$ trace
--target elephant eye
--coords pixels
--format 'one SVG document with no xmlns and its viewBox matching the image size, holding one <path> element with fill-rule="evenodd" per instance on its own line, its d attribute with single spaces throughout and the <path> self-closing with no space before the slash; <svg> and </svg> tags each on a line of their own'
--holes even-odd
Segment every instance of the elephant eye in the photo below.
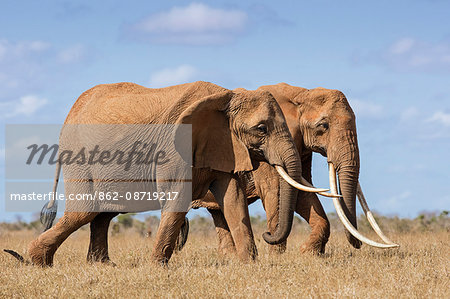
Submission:
<svg viewBox="0 0 450 299">
<path fill-rule="evenodd" d="M 257 129 L 260 133 L 264 134 L 267 134 L 268 130 L 266 124 L 262 123 L 256 126 L 256 131 Z"/>
<path fill-rule="evenodd" d="M 317 125 L 317 129 L 323 132 L 327 131 L 329 128 L 329 124 L 326 122 L 322 122 L 324 123 L 320 123 Z"/>
</svg>

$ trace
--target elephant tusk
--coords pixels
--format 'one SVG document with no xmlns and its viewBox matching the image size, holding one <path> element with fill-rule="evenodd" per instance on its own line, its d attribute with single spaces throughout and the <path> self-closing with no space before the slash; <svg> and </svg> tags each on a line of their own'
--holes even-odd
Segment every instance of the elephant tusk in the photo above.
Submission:
<svg viewBox="0 0 450 299">
<path fill-rule="evenodd" d="M 357 195 L 362 208 L 370 224 L 379 237 L 386 243 L 389 244 L 399 246 L 399 245 L 393 242 L 382 232 L 369 208 L 359 182 L 358 181 L 357 190 Z"/>
<path fill-rule="evenodd" d="M 329 193 L 323 192 L 318 192 L 318 194 L 323 196 L 326 197 L 343 197 L 342 195 Z M 301 179 L 301 183 L 305 185 L 306 186 L 315 188 L 314 187 L 314 186 L 304 178 L 302 176 Z"/>
<path fill-rule="evenodd" d="M 275 167 L 280 176 L 288 183 L 292 186 L 300 190 L 307 192 L 315 192 L 313 193 L 324 192 L 329 191 L 329 189 L 320 189 L 303 185 L 297 182 L 289 176 L 283 168 L 282 166 L 276 165 Z"/>
<path fill-rule="evenodd" d="M 383 248 L 389 248 L 400 247 L 396 244 L 384 244 L 373 241 L 364 236 L 358 232 L 350 222 L 346 216 L 344 212 L 340 203 L 339 198 L 335 197 L 333 199 L 333 203 L 335 207 L 338 216 L 341 221 L 347 230 L 356 238 L 362 242 L 374 247 Z M 336 171 L 334 165 L 329 161 L 329 172 L 330 188 L 332 193 L 338 193 L 337 188 L 336 175 Z"/>
</svg>

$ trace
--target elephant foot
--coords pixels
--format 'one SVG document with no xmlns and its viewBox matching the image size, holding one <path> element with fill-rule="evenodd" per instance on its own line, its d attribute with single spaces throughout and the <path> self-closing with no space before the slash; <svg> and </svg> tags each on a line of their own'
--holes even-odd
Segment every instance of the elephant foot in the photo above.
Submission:
<svg viewBox="0 0 450 299">
<path fill-rule="evenodd" d="M 118 265 L 109 259 L 108 260 L 102 261 L 101 260 L 102 265 L 111 266 L 111 267 L 115 267 Z"/>
<path fill-rule="evenodd" d="M 272 254 L 281 254 L 285 253 L 286 249 L 286 242 L 283 242 L 283 243 L 276 245 L 269 245 L 269 253 Z"/>
<path fill-rule="evenodd" d="M 110 266 L 114 266 L 112 267 L 118 266 L 113 262 L 111 261 L 108 255 L 102 255 L 91 253 L 89 253 L 87 258 L 87 262 L 90 264 L 99 263 Z"/>
<path fill-rule="evenodd" d="M 94 264 L 101 263 L 103 265 L 114 267 L 115 267 L 118 265 L 112 261 L 108 258 L 109 259 L 97 260 L 88 260 L 87 262 L 90 264 Z"/>
<path fill-rule="evenodd" d="M 308 253 L 316 255 L 321 255 L 325 253 L 325 248 L 326 242 L 320 241 L 321 240 L 313 242 L 308 242 L 300 246 L 300 253 L 302 254 L 306 254 Z"/>
<path fill-rule="evenodd" d="M 167 266 L 170 259 L 162 254 L 157 254 L 153 253 L 151 259 L 153 263 L 162 266 Z"/>
<path fill-rule="evenodd" d="M 232 238 L 231 233 L 228 232 L 230 231 L 223 231 L 217 228 L 216 227 L 217 234 L 218 232 L 219 241 L 218 250 L 219 254 L 223 255 L 224 256 L 232 256 L 237 254 L 237 252 L 236 247 Z"/>
<path fill-rule="evenodd" d="M 234 245 L 232 246 L 222 247 L 221 245 L 218 249 L 219 256 L 220 255 L 228 258 L 236 258 L 243 262 L 255 261 L 257 259 L 258 253 L 256 247 L 257 246 L 248 249 L 248 250 L 237 251 Z"/>
<path fill-rule="evenodd" d="M 239 259 L 244 262 L 254 261 L 257 259 L 258 253 L 257 249 L 255 244 L 251 244 L 248 249 L 243 251 L 237 252 L 238 254 Z"/>
<path fill-rule="evenodd" d="M 155 263 L 163 266 L 167 266 L 171 256 L 172 256 L 174 249 L 169 245 L 165 245 L 162 250 L 155 250 L 157 248 L 154 248 L 152 255 L 152 259 L 154 262 Z"/>
<path fill-rule="evenodd" d="M 311 232 L 308 239 L 305 243 L 301 245 L 300 250 L 301 253 L 311 253 L 317 255 L 321 255 L 325 253 L 325 247 L 328 241 L 330 234 L 330 224 L 326 216 L 321 217 L 316 215 L 310 217 Z"/>
<path fill-rule="evenodd" d="M 170 258 L 169 258 L 163 254 L 155 254 L 155 253 L 151 255 L 153 256 L 152 257 L 151 259 L 155 265 L 156 264 L 163 266 L 167 266 Z"/>
<path fill-rule="evenodd" d="M 220 255 L 225 256 L 233 256 L 237 254 L 236 249 L 234 245 L 235 244 L 219 244 L 219 246 L 218 251 Z"/>
<path fill-rule="evenodd" d="M 35 240 L 30 243 L 28 250 L 28 253 L 30 257 L 31 261 L 32 264 L 35 265 L 43 267 L 51 267 L 53 264 L 53 257 L 56 250 L 57 249 L 53 250 L 49 247 L 39 243 L 38 240 Z"/>
<path fill-rule="evenodd" d="M 348 242 L 356 249 L 360 249 L 362 245 L 362 243 L 361 241 L 357 239 L 352 235 L 348 232 L 346 230 L 346 234 Z"/>
</svg>

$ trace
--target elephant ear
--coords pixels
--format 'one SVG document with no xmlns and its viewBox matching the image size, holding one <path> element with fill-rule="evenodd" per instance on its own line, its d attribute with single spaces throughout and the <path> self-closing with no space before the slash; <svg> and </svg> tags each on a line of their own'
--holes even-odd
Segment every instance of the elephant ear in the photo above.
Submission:
<svg viewBox="0 0 450 299">
<path fill-rule="evenodd" d="M 226 113 L 226 110 L 233 95 L 232 91 L 225 91 L 205 97 L 189 106 L 180 116 L 177 121 L 177 124 L 192 124 L 192 156 L 193 166 L 197 168 L 208 168 L 228 173 L 232 172 L 247 171 L 251 171 L 253 168 L 249 153 L 246 147 L 235 135 L 231 128 L 230 120 Z M 175 137 L 175 144 L 176 148 L 182 147 L 184 139 L 191 136 L 181 136 L 186 130 L 177 130 Z"/>
<path fill-rule="evenodd" d="M 300 129 L 301 105 L 296 99 L 298 95 L 308 90 L 307 89 L 290 85 L 285 83 L 281 83 L 274 85 L 267 85 L 259 87 L 258 90 L 262 90 L 270 92 L 276 100 L 282 110 L 284 115 L 295 144 L 301 156 L 302 155 L 303 147 L 303 137 Z"/>
</svg>

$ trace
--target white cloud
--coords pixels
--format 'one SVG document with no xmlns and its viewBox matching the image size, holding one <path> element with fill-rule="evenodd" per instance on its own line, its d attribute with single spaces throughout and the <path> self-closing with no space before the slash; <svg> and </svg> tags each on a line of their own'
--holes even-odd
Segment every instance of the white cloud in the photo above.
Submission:
<svg viewBox="0 0 450 299">
<path fill-rule="evenodd" d="M 128 28 L 127 35 L 142 40 L 147 40 L 158 43 L 198 44 L 219 44 L 229 42 L 233 40 L 236 34 L 241 33 L 244 29 L 248 19 L 247 13 L 234 9 L 225 9 L 213 8 L 201 3 L 192 3 L 185 7 L 174 7 L 168 11 L 152 15 L 137 23 L 132 25 Z"/>
<path fill-rule="evenodd" d="M 445 126 L 449 126 L 450 128 L 450 113 L 443 112 L 441 111 L 436 111 L 428 120 L 427 118 L 427 122 L 432 122 L 441 124 Z"/>
<path fill-rule="evenodd" d="M 419 110 L 415 107 L 410 107 L 400 113 L 400 117 L 401 121 L 407 121 L 412 119 L 418 116 L 419 114 Z"/>
<path fill-rule="evenodd" d="M 62 63 L 75 63 L 84 60 L 86 57 L 86 49 L 83 45 L 79 44 L 72 46 L 63 50 L 59 52 L 58 57 L 58 61 Z"/>
<path fill-rule="evenodd" d="M 403 38 L 394 42 L 382 55 L 381 59 L 385 61 L 389 66 L 402 71 L 419 71 L 446 72 L 450 71 L 450 41 L 445 41 L 433 43 L 426 42 L 411 38 Z"/>
<path fill-rule="evenodd" d="M 33 95 L 22 96 L 18 101 L 12 101 L 8 102 L 0 103 L 0 109 L 2 112 L 4 117 L 8 118 L 18 116 L 31 116 L 41 108 L 48 103 L 47 99 L 38 97 Z"/>
<path fill-rule="evenodd" d="M 151 75 L 150 81 L 149 83 L 150 87 L 164 87 L 183 83 L 187 83 L 194 80 L 193 79 L 198 72 L 193 66 L 187 65 L 181 65 L 175 68 L 166 68 L 159 71 Z"/>
<path fill-rule="evenodd" d="M 415 40 L 411 38 L 403 38 L 394 43 L 390 48 L 390 52 L 394 54 L 402 54 L 407 52 L 410 50 L 411 50 L 415 43 Z"/>
<path fill-rule="evenodd" d="M 34 113 L 48 102 L 46 98 L 40 98 L 32 95 L 28 95 L 20 98 L 19 103 L 15 108 L 15 111 L 12 112 L 16 115 L 21 115 L 30 116 L 34 114 Z"/>
<path fill-rule="evenodd" d="M 53 88 L 54 82 L 60 79 L 62 71 L 66 71 L 69 63 L 71 67 L 82 67 L 78 62 L 86 62 L 86 58 L 90 58 L 90 54 L 83 45 L 78 44 L 62 48 L 56 47 L 47 42 L 39 40 L 23 41 L 12 41 L 5 39 L 0 39 L 0 102 L 4 103 L 10 99 L 17 99 L 26 94 L 34 94 L 39 93 L 44 89 Z"/>
<path fill-rule="evenodd" d="M 357 99 L 349 99 L 350 104 L 357 118 L 378 118 L 382 117 L 383 113 L 383 107 L 380 105 L 370 102 L 364 101 Z"/>
<path fill-rule="evenodd" d="M 47 51 L 51 46 L 49 43 L 42 41 L 37 40 L 33 41 L 22 41 L 14 43 L 9 41 L 5 39 L 0 39 L 0 62 L 8 60 L 20 58 L 22 59 L 27 56 L 34 54 L 38 54 Z"/>
<path fill-rule="evenodd" d="M 450 138 L 450 113 L 443 111 L 437 111 L 429 117 L 422 121 L 421 125 L 421 133 L 418 137 L 423 140 L 442 140 L 446 143 Z"/>
<path fill-rule="evenodd" d="M 33 42 L 25 43 L 24 45 L 25 49 L 31 51 L 35 51 L 37 52 L 44 51 L 50 48 L 51 45 L 49 43 L 42 41 L 31 41 Z"/>
</svg>

